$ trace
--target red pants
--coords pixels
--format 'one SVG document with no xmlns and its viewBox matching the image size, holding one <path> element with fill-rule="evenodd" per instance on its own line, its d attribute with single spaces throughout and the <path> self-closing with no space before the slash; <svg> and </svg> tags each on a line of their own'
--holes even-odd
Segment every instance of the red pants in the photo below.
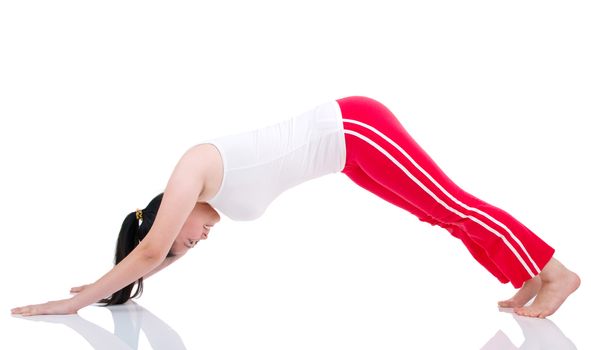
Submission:
<svg viewBox="0 0 591 350">
<path fill-rule="evenodd" d="M 414 214 L 418 219 L 444 228 L 462 241 L 476 260 L 503 283 L 510 282 L 519 289 L 525 281 L 538 275 L 555 251 L 525 226 L 506 212 L 467 193 L 450 180 L 437 165 L 406 131 L 391 111 L 381 103 L 368 97 L 352 96 L 337 100 L 343 117 L 346 148 L 346 165 L 342 171 L 357 184 L 385 200 Z"/>
</svg>

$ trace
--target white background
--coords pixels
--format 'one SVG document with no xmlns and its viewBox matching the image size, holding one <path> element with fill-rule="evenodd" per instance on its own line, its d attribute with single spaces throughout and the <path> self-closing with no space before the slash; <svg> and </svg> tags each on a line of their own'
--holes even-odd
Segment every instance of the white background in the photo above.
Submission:
<svg viewBox="0 0 591 350">
<path fill-rule="evenodd" d="M 116 236 L 125 215 L 144 206 L 163 189 L 177 161 L 187 148 L 205 139 L 251 129 L 288 119 L 328 100 L 351 95 L 365 95 L 385 103 L 444 171 L 467 191 L 508 211 L 558 250 L 555 257 L 580 274 L 584 284 L 550 320 L 580 349 L 591 348 L 588 330 L 589 294 L 589 178 L 591 63 L 591 13 L 585 2 L 511 1 L 472 1 L 354 2 L 317 0 L 286 3 L 274 1 L 161 2 L 147 1 L 7 1 L 0 3 L 0 53 L 1 255 L 2 283 L 0 348 L 91 348 L 81 335 L 62 325 L 28 321 L 9 316 L 11 307 L 67 297 L 71 286 L 93 282 L 110 269 Z M 144 296 L 137 301 L 177 332 L 188 349 L 275 348 L 402 348 L 479 349 L 502 331 L 517 348 L 526 338 L 511 315 L 497 311 L 496 301 L 514 293 L 511 285 L 502 285 L 473 260 L 463 245 L 446 231 L 422 222 L 357 186 L 343 174 L 332 174 L 303 184 L 282 194 L 258 221 L 234 222 L 225 217 L 211 232 L 210 237 L 173 266 L 146 281 Z M 107 310 L 91 306 L 78 314 L 110 332 L 114 329 Z M 138 348 L 151 348 L 142 334 Z"/>
</svg>

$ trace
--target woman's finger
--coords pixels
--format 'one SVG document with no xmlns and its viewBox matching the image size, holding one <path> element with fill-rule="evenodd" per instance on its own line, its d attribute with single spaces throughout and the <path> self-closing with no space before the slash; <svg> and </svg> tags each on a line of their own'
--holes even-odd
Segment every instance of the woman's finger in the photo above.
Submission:
<svg viewBox="0 0 591 350">
<path fill-rule="evenodd" d="M 48 314 L 72 314 L 77 312 L 78 308 L 72 306 L 72 298 L 68 299 L 52 301 L 41 304 L 30 305 L 13 309 L 12 312 L 14 314 L 19 314 L 23 316 L 41 315 Z"/>
<path fill-rule="evenodd" d="M 33 314 L 33 308 L 31 307 L 32 308 L 28 308 L 24 310 L 21 314 L 21 315 L 25 316 L 29 316 Z"/>
<path fill-rule="evenodd" d="M 30 307 L 30 305 L 26 306 L 18 307 L 12 309 L 11 312 L 12 313 L 18 314 L 23 312 L 27 309 L 26 308 Z"/>
<path fill-rule="evenodd" d="M 14 314 L 18 314 L 22 315 L 26 313 L 28 309 L 26 308 L 18 308 L 17 310 L 12 313 Z"/>
<path fill-rule="evenodd" d="M 39 306 L 37 305 L 26 305 L 28 306 L 18 307 L 12 310 L 13 315 L 14 314 L 19 314 L 23 316 L 27 316 L 40 313 L 39 312 Z"/>
<path fill-rule="evenodd" d="M 81 285 L 83 286 L 73 287 L 71 288 L 70 292 L 73 293 L 77 293 L 83 290 L 87 285 Z"/>
</svg>

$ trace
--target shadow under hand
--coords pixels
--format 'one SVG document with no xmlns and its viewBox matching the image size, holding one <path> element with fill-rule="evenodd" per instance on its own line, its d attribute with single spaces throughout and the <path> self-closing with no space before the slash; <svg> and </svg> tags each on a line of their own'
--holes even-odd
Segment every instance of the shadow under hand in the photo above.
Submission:
<svg viewBox="0 0 591 350">
<path fill-rule="evenodd" d="M 526 349 L 549 349 L 556 350 L 554 349 L 566 350 L 577 349 L 572 341 L 565 336 L 562 332 L 553 322 L 548 319 L 543 319 L 521 316 L 513 313 L 511 309 L 499 309 L 503 312 L 511 313 L 521 329 L 525 339 L 523 343 L 518 347 L 514 345 L 501 329 L 480 349 L 483 350 L 497 350 Z"/>
<path fill-rule="evenodd" d="M 185 345 L 177 332 L 145 308 L 131 300 L 124 304 L 105 307 L 111 312 L 114 323 L 114 334 L 108 331 L 102 327 L 81 317 L 77 314 L 73 315 L 50 315 L 23 317 L 18 317 L 26 320 L 47 322 L 57 324 L 62 324 L 72 329 L 84 337 L 87 342 L 96 349 L 123 350 L 138 349 L 139 331 L 143 330 L 150 344 L 153 349 L 186 349 Z"/>
</svg>

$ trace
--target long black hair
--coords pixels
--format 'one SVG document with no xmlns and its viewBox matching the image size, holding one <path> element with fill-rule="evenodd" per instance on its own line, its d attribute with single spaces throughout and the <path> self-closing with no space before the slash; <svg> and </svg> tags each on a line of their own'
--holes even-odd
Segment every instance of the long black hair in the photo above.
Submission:
<svg viewBox="0 0 591 350">
<path fill-rule="evenodd" d="M 115 265 L 122 261 L 144 238 L 151 228 L 162 200 L 163 194 L 162 192 L 150 201 L 146 208 L 142 210 L 141 224 L 134 211 L 126 216 L 122 224 L 118 237 L 116 245 L 114 261 Z M 140 296 L 143 291 L 143 276 L 136 281 L 114 293 L 110 296 L 100 300 L 99 303 L 104 303 L 104 306 L 122 304 L 132 298 Z M 137 284 L 137 288 L 134 294 L 131 295 L 133 288 Z"/>
</svg>

